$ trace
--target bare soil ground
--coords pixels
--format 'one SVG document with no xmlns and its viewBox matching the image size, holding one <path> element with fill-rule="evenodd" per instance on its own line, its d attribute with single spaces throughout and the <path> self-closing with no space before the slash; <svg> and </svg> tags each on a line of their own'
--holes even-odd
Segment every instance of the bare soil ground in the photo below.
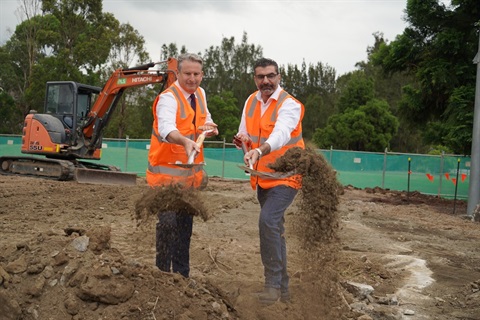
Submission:
<svg viewBox="0 0 480 320">
<path fill-rule="evenodd" d="M 426 196 L 381 190 L 360 190 L 350 187 L 342 188 L 337 209 L 339 220 L 335 257 L 316 261 L 304 251 L 318 252 L 319 248 L 305 248 L 304 235 L 296 223 L 300 217 L 300 199 L 286 213 L 288 261 L 292 296 L 291 302 L 262 307 L 253 294 L 263 287 L 263 270 L 260 259 L 257 221 L 259 205 L 248 181 L 236 181 L 211 178 L 206 189 L 199 193 L 209 215 L 208 219 L 195 218 L 191 249 L 191 278 L 185 279 L 180 276 L 161 272 L 154 266 L 155 250 L 155 218 L 139 222 L 135 217 L 136 205 L 148 188 L 144 178 L 138 178 L 136 186 L 91 185 L 34 178 L 0 176 L 0 319 L 95 319 L 326 319 L 439 319 L 480 319 L 480 225 L 464 218 L 467 203 Z M 367 284 L 374 289 L 365 296 L 355 292 L 347 283 Z"/>
</svg>

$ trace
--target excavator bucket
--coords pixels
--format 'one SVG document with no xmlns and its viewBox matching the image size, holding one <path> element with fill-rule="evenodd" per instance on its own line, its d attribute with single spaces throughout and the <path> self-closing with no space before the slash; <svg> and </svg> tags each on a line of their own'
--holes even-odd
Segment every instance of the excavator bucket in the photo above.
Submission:
<svg viewBox="0 0 480 320">
<path fill-rule="evenodd" d="M 120 185 L 135 185 L 136 181 L 137 175 L 132 173 L 126 173 L 117 171 L 99 170 L 95 169 L 75 168 L 75 179 L 78 183 L 95 184 Z"/>
</svg>

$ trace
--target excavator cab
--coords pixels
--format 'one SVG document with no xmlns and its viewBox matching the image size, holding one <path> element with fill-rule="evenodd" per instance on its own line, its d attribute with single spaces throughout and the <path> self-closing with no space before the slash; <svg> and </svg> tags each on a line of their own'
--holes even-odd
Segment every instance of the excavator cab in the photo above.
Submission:
<svg viewBox="0 0 480 320">
<path fill-rule="evenodd" d="M 61 142 L 71 145 L 74 144 L 77 138 L 76 134 L 77 130 L 85 120 L 96 98 L 101 91 L 101 88 L 82 84 L 70 81 L 54 81 L 47 82 L 45 102 L 45 113 L 51 115 L 60 121 L 65 130 L 65 140 Z"/>
</svg>

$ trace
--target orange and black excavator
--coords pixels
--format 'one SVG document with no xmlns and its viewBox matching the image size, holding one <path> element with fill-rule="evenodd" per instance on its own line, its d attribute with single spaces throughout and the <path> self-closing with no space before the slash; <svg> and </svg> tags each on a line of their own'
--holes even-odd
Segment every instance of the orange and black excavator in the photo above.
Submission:
<svg viewBox="0 0 480 320">
<path fill-rule="evenodd" d="M 46 83 L 45 113 L 39 113 L 33 109 L 26 117 L 23 130 L 21 152 L 25 154 L 44 156 L 0 156 L 0 173 L 7 174 L 37 176 L 62 180 L 76 180 L 81 183 L 130 184 L 135 184 L 136 178 L 135 174 L 121 172 L 117 167 L 81 160 L 100 160 L 103 134 L 120 99 L 127 88 L 154 84 L 162 84 L 160 92 L 167 88 L 176 81 L 177 60 L 170 57 L 167 61 L 152 63 L 125 69 L 117 69 L 110 77 L 103 88 L 78 83 L 70 81 L 52 81 Z"/>
</svg>

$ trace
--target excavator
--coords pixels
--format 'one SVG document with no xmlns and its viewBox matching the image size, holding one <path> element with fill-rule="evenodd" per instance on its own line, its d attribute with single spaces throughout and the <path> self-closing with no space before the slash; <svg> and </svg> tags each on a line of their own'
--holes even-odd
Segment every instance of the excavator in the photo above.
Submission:
<svg viewBox="0 0 480 320">
<path fill-rule="evenodd" d="M 25 118 L 22 136 L 21 153 L 32 156 L 0 156 L 0 173 L 7 174 L 35 176 L 59 180 L 75 180 L 80 183 L 132 185 L 136 183 L 136 174 L 121 172 L 118 167 L 96 163 L 89 160 L 100 160 L 102 144 L 103 132 L 124 92 L 128 88 L 153 84 L 161 84 L 161 92 L 176 81 L 177 60 L 169 57 L 167 61 L 153 62 L 147 64 L 129 68 L 115 70 L 102 88 L 70 81 L 49 81 L 46 85 L 46 94 L 43 114 L 32 109 Z"/>
</svg>

